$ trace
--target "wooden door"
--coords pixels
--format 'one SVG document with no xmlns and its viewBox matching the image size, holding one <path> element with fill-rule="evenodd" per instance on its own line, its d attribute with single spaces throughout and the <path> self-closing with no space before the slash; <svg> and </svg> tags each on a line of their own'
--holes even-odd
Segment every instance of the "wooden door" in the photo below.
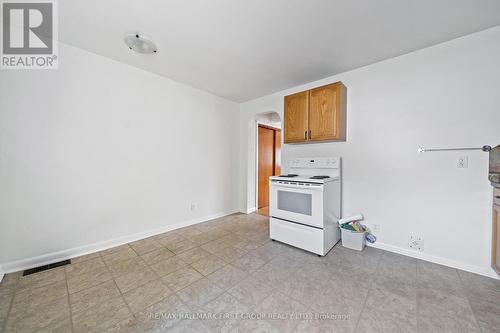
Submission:
<svg viewBox="0 0 500 333">
<path fill-rule="evenodd" d="M 287 96 L 284 99 L 284 143 L 294 143 L 307 141 L 308 121 L 309 95 L 309 91 L 302 92 Z"/>
<path fill-rule="evenodd" d="M 275 130 L 265 127 L 259 125 L 258 130 L 258 208 L 267 207 L 269 204 L 269 177 L 274 175 L 274 150 Z"/>
<path fill-rule="evenodd" d="M 274 175 L 280 175 L 281 173 L 281 131 L 279 130 L 275 130 L 274 151 Z"/>
<path fill-rule="evenodd" d="M 309 140 L 313 141 L 334 140 L 345 140 L 345 122 L 343 118 L 345 115 L 345 108 L 346 90 L 341 81 L 336 83 L 320 87 L 310 90 L 309 121 Z"/>
<path fill-rule="evenodd" d="M 492 232 L 493 236 L 492 243 L 492 267 L 497 273 L 500 277 L 500 227 L 499 222 L 500 214 L 500 206 L 494 205 L 493 208 L 493 225 Z"/>
</svg>

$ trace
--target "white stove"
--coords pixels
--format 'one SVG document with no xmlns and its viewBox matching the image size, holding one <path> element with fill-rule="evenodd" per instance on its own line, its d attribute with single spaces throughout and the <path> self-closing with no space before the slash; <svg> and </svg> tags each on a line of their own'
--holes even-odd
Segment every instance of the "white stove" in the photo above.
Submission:
<svg viewBox="0 0 500 333">
<path fill-rule="evenodd" d="M 271 175 L 270 180 L 273 181 L 294 182 L 309 183 L 322 184 L 333 181 L 339 180 L 339 176 L 332 176 L 318 175 L 312 176 L 306 175 L 290 174 L 286 174 L 288 175 L 272 176 Z M 324 178 L 324 177 L 328 177 L 329 178 Z"/>
<path fill-rule="evenodd" d="M 340 232 L 337 222 L 341 217 L 341 160 L 338 156 L 331 158 L 298 158 L 290 161 L 289 168 L 290 174 L 270 177 L 270 235 L 271 239 L 280 241 L 320 255 L 326 255 L 331 248 L 340 240 Z"/>
</svg>

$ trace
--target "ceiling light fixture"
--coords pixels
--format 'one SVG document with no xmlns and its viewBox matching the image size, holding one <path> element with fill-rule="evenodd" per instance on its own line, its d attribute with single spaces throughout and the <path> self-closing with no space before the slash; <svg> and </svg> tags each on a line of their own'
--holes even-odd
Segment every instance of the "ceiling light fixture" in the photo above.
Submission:
<svg viewBox="0 0 500 333">
<path fill-rule="evenodd" d="M 127 45 L 129 49 L 139 53 L 146 54 L 153 54 L 157 53 L 157 48 L 155 44 L 149 39 L 137 33 L 132 33 L 134 34 L 129 34 L 125 35 L 124 40 L 125 44 Z"/>
</svg>

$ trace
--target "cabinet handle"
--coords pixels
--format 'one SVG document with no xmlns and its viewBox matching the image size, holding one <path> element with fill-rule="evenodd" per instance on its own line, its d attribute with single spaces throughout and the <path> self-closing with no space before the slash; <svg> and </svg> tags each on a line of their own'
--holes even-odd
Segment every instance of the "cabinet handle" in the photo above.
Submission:
<svg viewBox="0 0 500 333">
<path fill-rule="evenodd" d="M 310 129 L 309 131 L 309 139 L 311 139 L 311 135 L 312 131 Z"/>
<path fill-rule="evenodd" d="M 305 131 L 304 134 L 305 140 L 307 140 L 307 131 Z"/>
<path fill-rule="evenodd" d="M 500 199 L 500 196 L 495 196 L 495 198 Z"/>
</svg>

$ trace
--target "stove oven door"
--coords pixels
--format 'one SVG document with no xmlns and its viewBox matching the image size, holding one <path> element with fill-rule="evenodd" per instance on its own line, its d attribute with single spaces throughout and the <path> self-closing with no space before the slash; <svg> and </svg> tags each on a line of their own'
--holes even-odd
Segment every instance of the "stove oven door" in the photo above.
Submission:
<svg viewBox="0 0 500 333">
<path fill-rule="evenodd" d="M 270 181 L 270 216 L 277 218 L 315 227 L 323 228 L 323 184 L 304 183 L 283 181 Z"/>
</svg>

